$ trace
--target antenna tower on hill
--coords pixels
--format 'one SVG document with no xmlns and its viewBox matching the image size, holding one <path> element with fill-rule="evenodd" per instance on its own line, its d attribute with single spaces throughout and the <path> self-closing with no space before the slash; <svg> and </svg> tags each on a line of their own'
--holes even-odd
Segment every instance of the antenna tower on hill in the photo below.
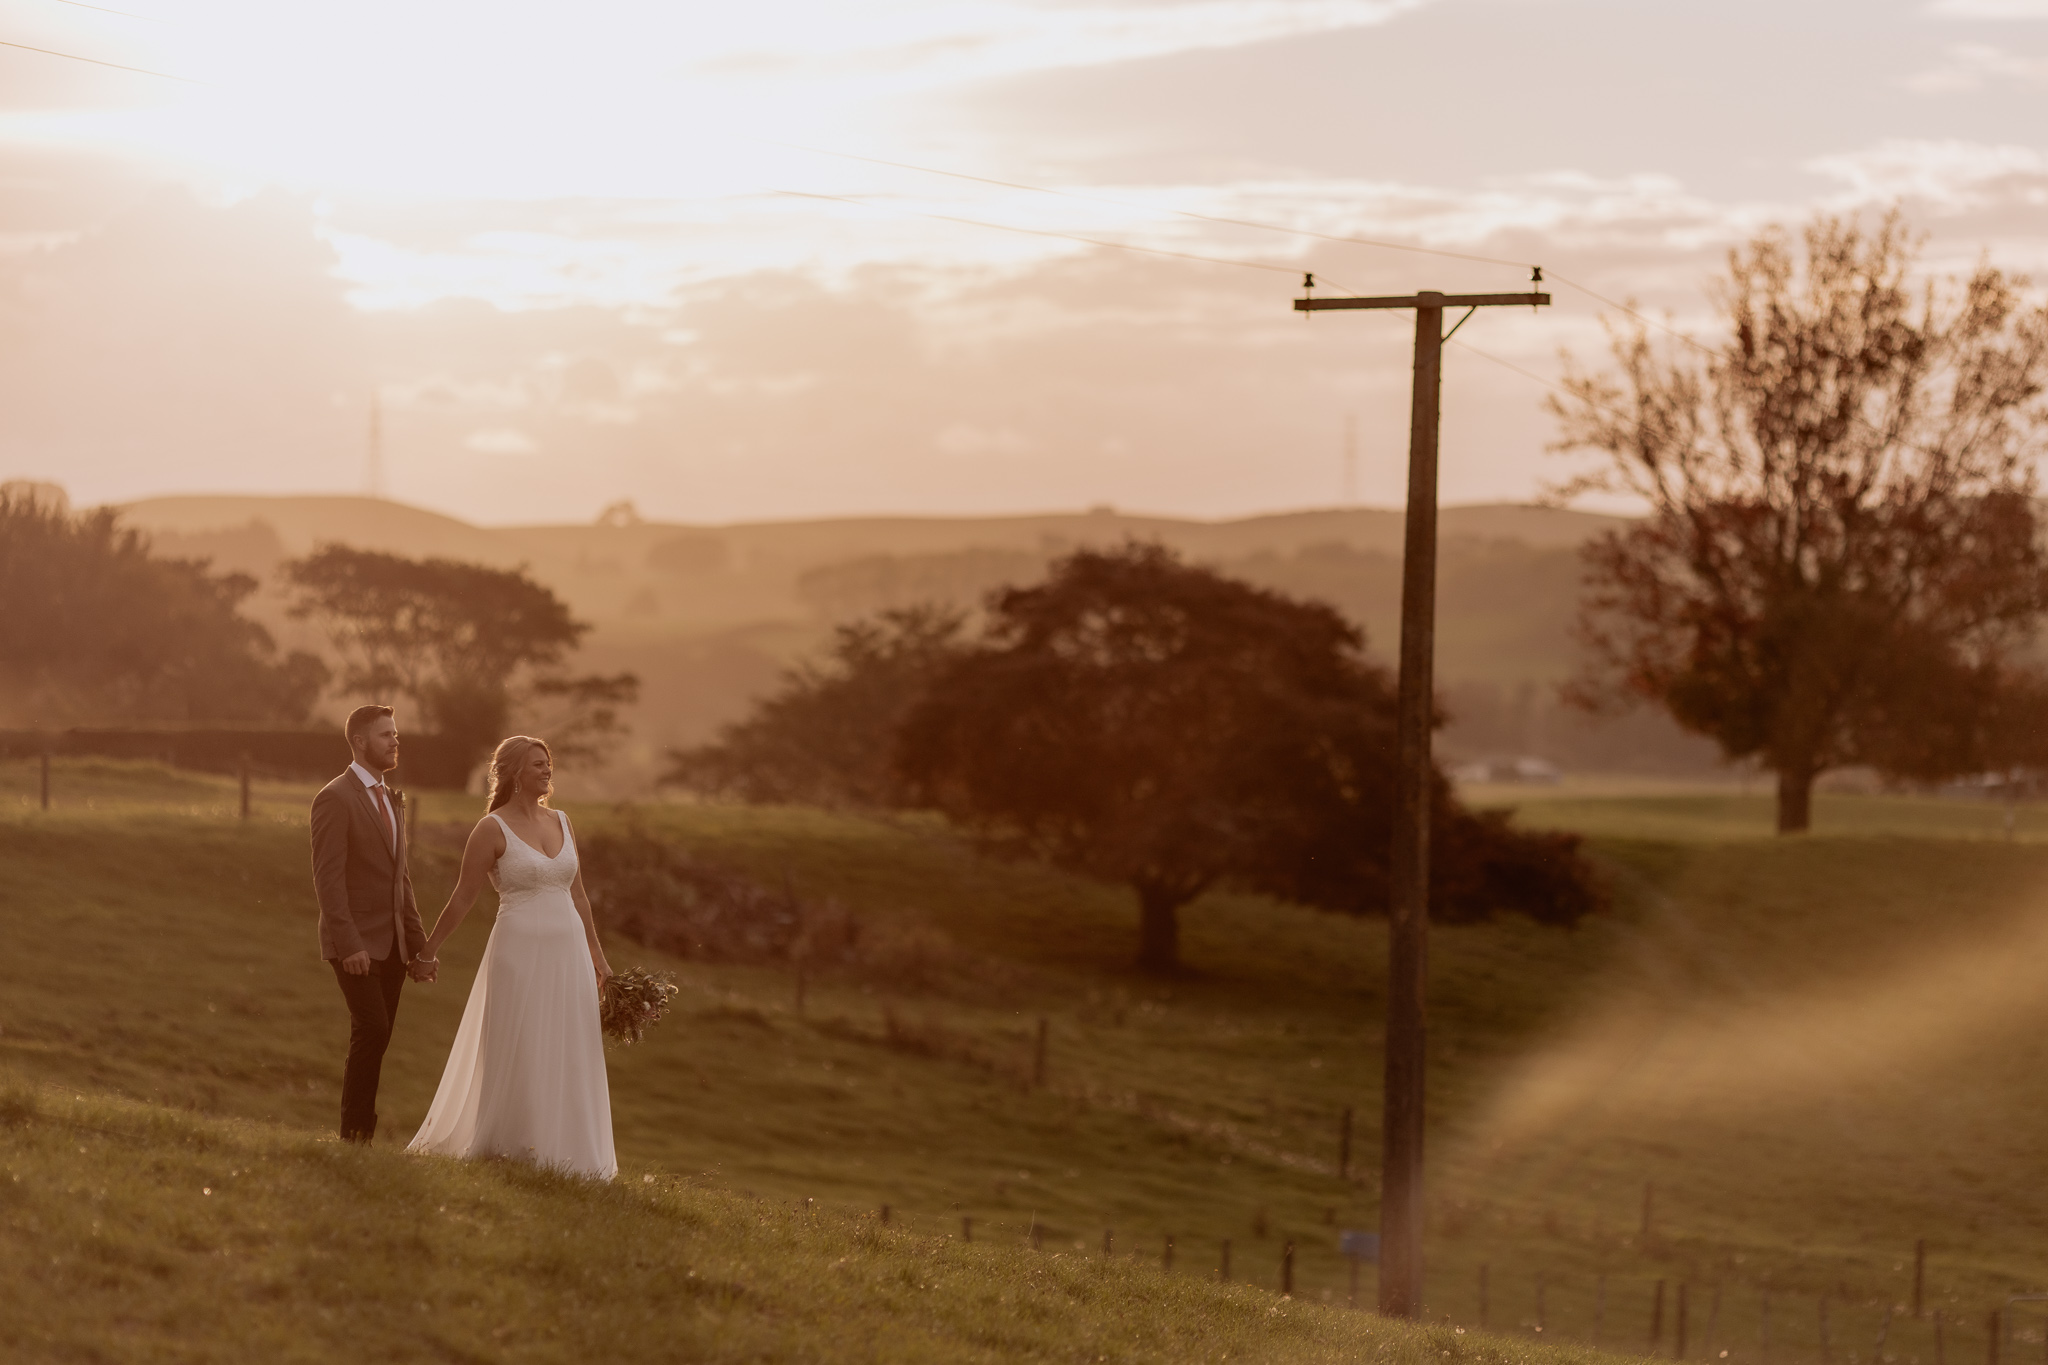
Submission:
<svg viewBox="0 0 2048 1365">
<path fill-rule="evenodd" d="M 381 397 L 373 391 L 370 407 L 367 443 L 365 485 L 367 496 L 380 499 L 385 496 L 384 487 L 381 411 Z"/>
<path fill-rule="evenodd" d="M 1357 506 L 1356 485 L 1357 441 L 1357 415 L 1351 412 L 1346 417 L 1343 457 L 1343 504 L 1347 507 Z"/>
</svg>

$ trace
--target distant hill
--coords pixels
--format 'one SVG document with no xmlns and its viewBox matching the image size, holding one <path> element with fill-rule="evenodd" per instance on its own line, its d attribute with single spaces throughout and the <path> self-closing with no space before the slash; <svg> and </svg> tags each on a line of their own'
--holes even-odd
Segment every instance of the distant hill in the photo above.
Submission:
<svg viewBox="0 0 2048 1365">
<path fill-rule="evenodd" d="M 1361 623 L 1375 652 L 1391 656 L 1396 638 L 1403 515 L 1393 508 L 1326 509 L 1212 521 L 1133 515 L 1112 510 L 995 517 L 875 517 L 696 525 L 615 516 L 597 524 L 487 527 L 395 502 L 361 497 L 180 496 L 142 500 L 121 509 L 167 553 L 205 558 L 269 581 L 280 562 L 329 541 L 399 553 L 525 567 L 596 627 L 583 651 L 590 667 L 639 671 L 647 686 L 635 722 L 641 775 L 651 772 L 660 747 L 699 741 L 742 712 L 789 661 L 823 643 L 832 624 L 893 606 L 934 600 L 971 608 L 993 587 L 1033 579 L 1062 552 L 1136 539 L 1163 542 L 1202 562 L 1281 591 L 1329 601 Z M 1536 751 L 1572 767 L 1694 769 L 1709 759 L 1705 749 L 1653 717 L 1598 727 L 1558 710 L 1551 694 L 1576 663 L 1569 627 L 1577 607 L 1577 547 L 1623 518 L 1509 503 L 1446 507 L 1441 514 L 1439 680 L 1457 718 L 1445 741 L 1452 755 Z M 290 636 L 272 595 L 254 608 Z"/>
<path fill-rule="evenodd" d="M 1213 522 L 1131 515 L 1110 511 L 979 518 L 879 517 L 705 525 L 636 521 L 619 524 L 483 527 L 393 501 L 341 496 L 220 496 L 148 498 L 121 508 L 132 524 L 159 534 L 168 550 L 212 554 L 223 565 L 265 575 L 281 557 L 300 555 L 326 540 L 405 554 L 456 558 L 503 565 L 525 564 L 592 621 L 669 634 L 775 619 L 805 621 L 815 613 L 798 595 L 798 580 L 815 569 L 878 555 L 912 557 L 980 551 L 1024 552 L 1040 556 L 1133 538 L 1162 541 L 1203 560 L 1226 561 L 1329 547 L 1398 555 L 1403 515 L 1397 510 L 1364 508 L 1309 511 Z M 1570 549 L 1621 519 L 1597 514 L 1505 504 L 1445 508 L 1440 525 L 1444 539 L 1508 540 L 1537 549 Z M 268 541 L 251 529 L 264 527 L 276 534 Z"/>
</svg>

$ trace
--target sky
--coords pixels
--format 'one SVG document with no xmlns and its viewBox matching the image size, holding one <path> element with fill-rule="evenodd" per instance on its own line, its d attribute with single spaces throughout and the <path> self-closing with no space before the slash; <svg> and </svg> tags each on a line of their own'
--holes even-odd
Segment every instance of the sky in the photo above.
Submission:
<svg viewBox="0 0 2048 1365">
<path fill-rule="evenodd" d="M 1101 506 L 1202 518 L 1403 499 L 1411 315 L 1292 312 L 1304 270 L 1328 293 L 1518 291 L 1541 264 L 1555 303 L 1474 316 L 1446 352 L 1441 493 L 1447 502 L 1532 499 L 1571 470 L 1543 403 L 1566 363 L 1599 364 L 1617 299 L 1703 338 L 1715 333 L 1708 291 L 1729 250 L 1771 225 L 1903 207 L 1937 276 L 1989 260 L 2048 280 L 2048 0 L 1663 0 L 784 0 L 307 6 L 273 0 L 0 0 L 0 477 L 56 480 L 81 504 L 184 492 L 375 492 L 488 524 L 586 521 L 623 499 L 648 518 L 700 522 L 883 513 L 988 514 Z"/>
</svg>

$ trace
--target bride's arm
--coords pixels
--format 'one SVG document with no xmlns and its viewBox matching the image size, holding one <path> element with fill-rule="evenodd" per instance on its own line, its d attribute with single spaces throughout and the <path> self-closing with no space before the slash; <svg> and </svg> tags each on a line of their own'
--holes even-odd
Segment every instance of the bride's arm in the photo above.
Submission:
<svg viewBox="0 0 2048 1365">
<path fill-rule="evenodd" d="M 570 891 L 585 928 L 589 948 L 600 989 L 606 980 L 613 974 L 607 962 L 595 924 L 593 912 L 585 889 L 579 860 L 579 866 Z M 566 823 L 566 813 L 563 817 Z"/>
<path fill-rule="evenodd" d="M 430 965 L 436 962 L 439 947 L 454 933 L 472 908 L 477 897 L 488 882 L 492 870 L 504 851 L 504 836 L 496 820 L 485 818 L 473 830 L 466 844 L 458 880 L 428 937 L 421 959 Z"/>
</svg>

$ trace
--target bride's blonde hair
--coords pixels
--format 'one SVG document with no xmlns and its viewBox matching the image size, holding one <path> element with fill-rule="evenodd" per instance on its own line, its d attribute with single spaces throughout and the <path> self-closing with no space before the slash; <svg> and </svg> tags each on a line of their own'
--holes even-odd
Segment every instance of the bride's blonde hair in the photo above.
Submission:
<svg viewBox="0 0 2048 1365">
<path fill-rule="evenodd" d="M 490 790 L 488 811 L 495 811 L 510 800 L 518 789 L 518 777 L 534 747 L 538 747 L 552 756 L 551 750 L 544 740 L 532 736 L 514 735 L 503 740 L 496 748 L 489 767 Z"/>
</svg>

